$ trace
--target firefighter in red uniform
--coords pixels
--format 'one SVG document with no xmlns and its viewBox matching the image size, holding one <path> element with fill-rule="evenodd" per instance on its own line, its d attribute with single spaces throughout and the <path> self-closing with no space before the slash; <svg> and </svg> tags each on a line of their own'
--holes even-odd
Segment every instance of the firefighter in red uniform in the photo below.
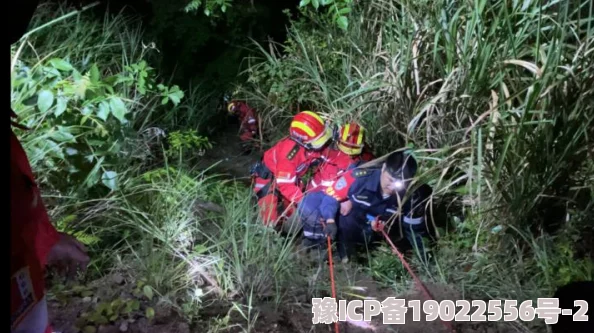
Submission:
<svg viewBox="0 0 594 333">
<path fill-rule="evenodd" d="M 83 245 L 72 237 L 58 232 L 50 222 L 25 152 L 11 128 L 10 139 L 10 227 L 11 231 L 10 282 L 10 290 L 11 333 L 52 333 L 49 321 L 45 293 L 44 273 L 46 265 L 65 264 L 73 271 L 77 268 L 85 268 L 89 259 Z M 11 36 L 11 44 L 17 42 L 25 30 L 39 1 L 25 1 L 20 3 L 19 10 L 11 14 L 17 17 L 9 32 L 15 34 Z M 16 118 L 16 114 L 11 109 L 10 118 Z M 23 127 L 11 121 L 12 125 Z"/>
<path fill-rule="evenodd" d="M 48 320 L 47 307 L 45 296 L 44 273 L 46 265 L 66 263 L 73 272 L 79 264 L 84 270 L 89 260 L 83 245 L 72 237 L 58 232 L 50 222 L 38 188 L 25 153 L 11 128 L 10 142 L 11 156 L 10 198 L 11 230 L 11 332 L 43 333 L 51 331 Z"/>
<path fill-rule="evenodd" d="M 300 202 L 303 196 L 301 179 L 314 161 L 320 158 L 322 150 L 331 139 L 332 133 L 330 129 L 319 115 L 310 111 L 302 111 L 293 118 L 290 127 L 290 134 L 264 153 L 262 160 L 253 167 L 252 174 L 255 178 L 255 184 L 254 191 L 257 197 L 261 216 L 265 224 L 277 227 L 281 216 L 289 217 L 295 209 L 294 205 Z"/>
<path fill-rule="evenodd" d="M 227 109 L 229 113 L 238 117 L 240 121 L 240 127 L 239 136 L 245 153 L 251 152 L 252 147 L 257 147 L 256 135 L 258 134 L 258 123 L 255 110 L 244 102 L 238 101 L 233 101 L 228 104 Z"/>
<path fill-rule="evenodd" d="M 363 162 L 369 161 L 373 159 L 373 155 L 368 151 L 364 150 L 365 144 L 365 129 L 357 123 L 349 123 L 340 127 L 337 133 L 333 144 L 326 147 L 322 153 L 321 161 L 315 170 L 311 180 L 308 184 L 307 192 L 323 188 L 332 185 L 333 181 L 343 172 L 356 166 Z"/>
</svg>

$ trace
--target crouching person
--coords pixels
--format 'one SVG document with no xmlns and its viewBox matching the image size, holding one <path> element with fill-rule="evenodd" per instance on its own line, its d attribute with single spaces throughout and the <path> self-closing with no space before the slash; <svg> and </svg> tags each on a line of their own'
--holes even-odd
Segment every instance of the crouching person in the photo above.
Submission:
<svg viewBox="0 0 594 333">
<path fill-rule="evenodd" d="M 337 233 L 337 227 L 335 223 L 326 224 L 319 210 L 321 202 L 324 196 L 323 192 L 319 191 L 314 191 L 304 196 L 298 208 L 297 213 L 303 229 L 303 236 L 301 244 L 302 248 L 305 252 L 316 252 L 325 255 L 327 247 L 327 237 L 331 237 L 331 240 L 335 240 Z"/>
<path fill-rule="evenodd" d="M 319 192 L 314 192 L 308 195 L 308 204 L 301 205 L 305 236 L 306 223 L 313 223 L 316 219 L 324 221 L 323 228 L 325 234 L 332 236 L 337 233 L 338 251 L 342 262 L 346 263 L 354 253 L 355 246 L 359 243 L 363 243 L 370 238 L 368 227 L 369 223 L 367 216 L 391 216 L 397 213 L 399 203 L 416 172 L 417 165 L 413 157 L 403 152 L 396 152 L 391 154 L 381 168 L 371 169 L 354 168 L 346 172 L 332 185 Z M 311 227 L 310 231 L 306 234 L 316 238 L 320 229 Z"/>
<path fill-rule="evenodd" d="M 423 237 L 428 235 L 427 223 L 426 222 L 429 211 L 430 199 L 432 195 L 432 189 L 428 184 L 423 184 L 412 193 L 404 205 L 402 220 L 402 230 L 405 237 L 408 241 L 416 254 L 418 255 L 421 260 L 426 261 L 426 248 L 423 242 Z"/>
</svg>

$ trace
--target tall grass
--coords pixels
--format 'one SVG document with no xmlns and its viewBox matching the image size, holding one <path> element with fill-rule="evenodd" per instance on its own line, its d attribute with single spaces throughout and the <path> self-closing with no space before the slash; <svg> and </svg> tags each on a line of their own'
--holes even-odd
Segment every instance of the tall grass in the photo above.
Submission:
<svg viewBox="0 0 594 333">
<path fill-rule="evenodd" d="M 152 84 L 158 77 L 143 59 L 152 50 L 141 42 L 143 32 L 139 22 L 121 13 L 108 13 L 99 19 L 86 7 L 80 10 L 61 4 L 43 2 L 33 16 L 30 32 L 11 47 L 11 106 L 18 116 L 19 122 L 32 129 L 28 131 L 16 130 L 27 151 L 33 167 L 48 190 L 52 188 L 65 193 L 86 191 L 107 175 L 117 173 L 117 162 L 129 161 L 135 158 L 131 156 L 136 149 L 136 130 L 142 130 L 142 120 L 149 116 L 153 109 L 158 108 L 163 97 Z"/>
<path fill-rule="evenodd" d="M 250 309 L 257 302 L 265 301 L 280 304 L 299 275 L 291 254 L 292 245 L 291 240 L 282 238 L 258 221 L 247 188 L 239 184 L 222 184 L 215 176 L 206 176 L 203 172 L 193 175 L 181 170 L 169 167 L 150 171 L 128 182 L 127 186 L 112 197 L 89 204 L 81 214 L 88 231 L 101 240 L 93 245 L 94 261 L 104 265 L 95 267 L 100 275 L 109 273 L 109 268 L 115 265 L 114 258 L 119 258 L 120 264 L 114 267 L 137 280 L 142 279 L 154 289 L 160 301 L 171 305 L 187 315 L 195 313 L 212 301 L 227 302 L 230 309 L 236 301 L 236 310 L 245 314 L 244 305 Z M 256 320 L 251 313 L 248 322 Z M 208 205 L 204 202 L 220 203 Z M 226 187 L 233 187 L 232 192 Z"/>
<path fill-rule="evenodd" d="M 277 124 L 297 112 L 291 101 L 297 101 L 336 122 L 354 120 L 362 122 L 369 130 L 371 142 L 382 154 L 410 145 L 421 164 L 419 180 L 434 186 L 434 202 L 449 206 L 449 216 L 464 216 L 461 223 L 451 223 L 436 252 L 435 278 L 449 282 L 474 284 L 474 291 L 497 295 L 493 288 L 511 297 L 509 284 L 530 289 L 524 296 L 551 295 L 555 287 L 570 279 L 592 277 L 592 266 L 572 267 L 571 260 L 590 260 L 591 248 L 580 236 L 587 231 L 592 215 L 594 189 L 592 179 L 594 99 L 592 55 L 594 51 L 593 5 L 591 1 L 409 1 L 384 0 L 358 3 L 349 21 L 351 25 L 346 34 L 314 19 L 296 23 L 290 28 L 289 40 L 281 49 L 257 45 L 261 55 L 249 70 L 250 82 L 243 90 L 244 95 L 258 105 L 266 122 Z M 552 251 L 558 256 L 560 243 L 571 247 L 569 258 L 557 260 L 543 254 Z M 538 271 L 537 278 L 524 281 L 533 269 Z M 507 274 L 511 268 L 518 274 Z M 498 275 L 502 280 L 489 280 Z"/>
</svg>

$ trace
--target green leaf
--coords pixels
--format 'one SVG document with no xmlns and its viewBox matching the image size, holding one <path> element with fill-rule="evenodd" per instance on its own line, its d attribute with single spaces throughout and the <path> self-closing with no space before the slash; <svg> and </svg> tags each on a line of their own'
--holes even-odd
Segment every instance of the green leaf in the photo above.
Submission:
<svg viewBox="0 0 594 333">
<path fill-rule="evenodd" d="M 323 6 L 325 6 L 333 2 L 335 0 L 320 0 L 320 4 Z"/>
<path fill-rule="evenodd" d="M 313 7 L 317 10 L 319 6 L 319 1 L 317 0 L 311 0 Z"/>
<path fill-rule="evenodd" d="M 145 316 L 149 319 L 150 319 L 154 318 L 155 314 L 155 312 L 153 308 L 152 307 L 148 307 L 145 312 Z"/>
<path fill-rule="evenodd" d="M 347 17 L 343 16 L 341 16 L 337 19 L 337 23 L 338 25 L 341 29 L 346 31 L 348 27 L 348 21 Z"/>
<path fill-rule="evenodd" d="M 174 92 L 169 94 L 168 97 L 170 98 L 174 105 L 178 105 L 183 97 L 184 97 L 184 92 L 180 90 Z"/>
<path fill-rule="evenodd" d="M 48 139 L 44 141 L 49 147 L 48 148 L 51 153 L 53 153 L 53 155 L 61 159 L 65 159 L 65 157 L 61 148 L 57 143 L 52 140 Z"/>
<path fill-rule="evenodd" d="M 72 222 L 76 220 L 77 216 L 72 214 L 65 217 L 60 220 L 60 223 L 63 223 L 65 225 Z"/>
<path fill-rule="evenodd" d="M 117 189 L 117 173 L 114 171 L 105 171 L 103 174 L 101 179 L 103 184 L 112 190 L 112 191 Z"/>
<path fill-rule="evenodd" d="M 64 71 L 68 71 L 73 70 L 73 68 L 71 64 L 64 60 L 59 58 L 54 58 L 49 61 L 49 62 L 53 67 L 59 70 Z"/>
<path fill-rule="evenodd" d="M 98 147 L 103 146 L 104 142 L 100 140 L 96 140 L 90 139 L 88 141 L 87 139 L 87 144 L 90 144 L 88 145 Z"/>
<path fill-rule="evenodd" d="M 68 131 L 64 129 L 59 127 L 58 131 L 55 131 L 50 134 L 50 137 L 55 140 L 61 142 L 75 142 L 74 137 L 71 133 L 67 132 Z"/>
<path fill-rule="evenodd" d="M 299 7 L 303 7 L 308 5 L 311 1 L 312 0 L 301 0 L 299 6 Z"/>
<path fill-rule="evenodd" d="M 138 311 L 140 308 L 140 302 L 138 300 L 135 300 L 131 301 L 131 309 L 134 311 Z"/>
<path fill-rule="evenodd" d="M 99 170 L 104 159 L 102 156 L 90 172 L 85 180 L 85 185 L 89 188 L 95 185 L 97 182 L 99 178 Z M 90 160 L 89 158 L 89 162 L 93 162 L 93 157 L 92 155 Z"/>
<path fill-rule="evenodd" d="M 100 78 L 100 74 L 97 64 L 93 64 L 90 71 L 90 78 L 92 83 L 98 83 L 101 77 Z"/>
<path fill-rule="evenodd" d="M 97 116 L 104 121 L 108 118 L 110 110 L 110 107 L 108 103 L 104 101 L 99 104 L 99 107 L 97 115 Z"/>
<path fill-rule="evenodd" d="M 351 12 L 351 8 L 350 7 L 346 7 L 341 9 L 337 12 L 341 15 L 344 15 L 349 13 Z"/>
<path fill-rule="evenodd" d="M 161 102 L 162 105 L 168 104 L 166 103 L 170 100 L 169 99 L 167 96 L 163 98 Z"/>
<path fill-rule="evenodd" d="M 74 81 L 78 81 L 82 79 L 83 76 L 82 75 L 78 70 L 74 69 L 73 70 L 72 76 L 74 80 Z"/>
<path fill-rule="evenodd" d="M 92 112 L 92 110 L 90 106 L 86 106 L 81 110 L 81 114 L 84 116 L 89 116 Z"/>
<path fill-rule="evenodd" d="M 221 10 L 224 14 L 226 11 L 226 5 L 223 4 L 221 8 Z"/>
<path fill-rule="evenodd" d="M 206 246 L 200 244 L 194 247 L 194 254 L 200 254 L 204 253 L 208 250 Z"/>
<path fill-rule="evenodd" d="M 39 92 L 38 96 L 37 105 L 40 111 L 43 113 L 47 112 L 52 105 L 54 100 L 54 96 L 52 92 L 48 90 L 44 90 Z"/>
<path fill-rule="evenodd" d="M 87 326 L 83 328 L 82 332 L 85 333 L 96 333 L 97 331 L 97 329 L 93 326 Z"/>
<path fill-rule="evenodd" d="M 93 322 L 97 323 L 95 324 L 104 325 L 108 323 L 109 322 L 107 318 L 104 316 L 100 316 Z"/>
<path fill-rule="evenodd" d="M 110 100 L 110 106 L 112 115 L 118 119 L 121 123 L 126 123 L 127 120 L 126 120 L 125 116 L 127 112 L 127 110 L 126 106 L 122 100 L 118 97 L 112 97 Z"/>
<path fill-rule="evenodd" d="M 57 104 L 54 113 L 56 116 L 60 116 L 62 114 L 66 111 L 68 98 L 61 96 L 60 95 L 57 99 Z"/>
<path fill-rule="evenodd" d="M 154 296 L 152 288 L 148 285 L 145 285 L 143 288 L 143 292 L 146 297 L 150 300 L 152 300 L 153 296 Z"/>
</svg>

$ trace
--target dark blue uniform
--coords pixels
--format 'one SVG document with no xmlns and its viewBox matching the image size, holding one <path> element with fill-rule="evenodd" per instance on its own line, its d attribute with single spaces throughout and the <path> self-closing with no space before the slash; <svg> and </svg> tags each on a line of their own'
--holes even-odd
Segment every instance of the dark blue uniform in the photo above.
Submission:
<svg viewBox="0 0 594 333">
<path fill-rule="evenodd" d="M 432 188 L 427 184 L 423 184 L 411 194 L 410 198 L 403 204 L 403 209 L 406 213 L 402 216 L 402 227 L 404 235 L 407 239 L 413 248 L 417 248 L 422 260 L 425 259 L 425 249 L 422 238 L 428 234 L 427 230 L 426 219 L 425 219 L 427 215 L 426 208 L 432 194 Z"/>
<path fill-rule="evenodd" d="M 399 200 L 395 194 L 385 198 L 383 197 L 380 183 L 381 169 L 356 169 L 348 171 L 325 190 L 308 194 L 303 200 L 299 208 L 304 230 L 304 236 L 313 240 L 324 240 L 323 226 L 321 222 L 331 218 L 337 221 L 338 233 L 339 255 L 344 258 L 347 254 L 351 254 L 355 244 L 371 241 L 374 234 L 371 230 L 367 215 L 384 217 L 383 221 L 398 212 Z M 339 215 L 340 203 L 349 199 L 352 203 L 352 210 L 345 216 Z M 401 199 L 405 196 L 403 190 L 399 195 Z"/>
</svg>

